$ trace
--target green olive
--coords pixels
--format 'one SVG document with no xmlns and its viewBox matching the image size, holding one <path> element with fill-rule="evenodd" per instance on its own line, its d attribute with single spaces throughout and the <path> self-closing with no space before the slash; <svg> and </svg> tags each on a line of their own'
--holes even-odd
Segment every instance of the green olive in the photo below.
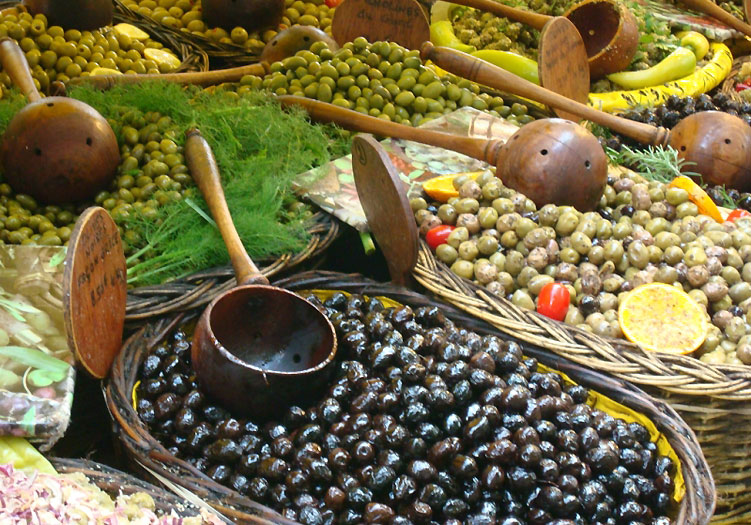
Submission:
<svg viewBox="0 0 751 525">
<path fill-rule="evenodd" d="M 468 279 L 472 279 L 474 272 L 474 267 L 473 263 L 467 260 L 459 259 L 451 265 L 451 270 L 457 275 L 464 278 Z"/>
<path fill-rule="evenodd" d="M 458 253 L 455 248 L 448 244 L 445 243 L 440 245 L 436 249 L 436 254 L 437 258 L 448 265 L 452 265 L 456 261 L 458 257 Z"/>
</svg>

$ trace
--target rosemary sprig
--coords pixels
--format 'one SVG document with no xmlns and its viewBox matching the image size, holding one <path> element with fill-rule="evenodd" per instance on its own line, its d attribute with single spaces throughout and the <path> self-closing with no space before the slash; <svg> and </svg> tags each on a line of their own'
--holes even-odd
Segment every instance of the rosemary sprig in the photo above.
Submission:
<svg viewBox="0 0 751 525">
<path fill-rule="evenodd" d="M 695 164 L 679 158 L 678 151 L 670 147 L 654 147 L 650 146 L 644 150 L 638 151 L 624 145 L 619 152 L 606 147 L 606 152 L 612 164 L 622 165 L 638 173 L 649 180 L 668 183 L 680 175 L 701 178 L 700 174 L 685 170 L 685 167 Z"/>
</svg>

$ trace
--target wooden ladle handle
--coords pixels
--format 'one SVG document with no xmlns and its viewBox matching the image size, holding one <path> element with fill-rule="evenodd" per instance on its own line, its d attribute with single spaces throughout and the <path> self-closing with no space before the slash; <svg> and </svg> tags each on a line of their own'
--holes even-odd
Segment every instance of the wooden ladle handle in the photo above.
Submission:
<svg viewBox="0 0 751 525">
<path fill-rule="evenodd" d="M 745 23 L 726 11 L 710 0 L 681 0 L 682 3 L 691 9 L 707 14 L 747 36 L 751 36 L 751 25 Z"/>
<path fill-rule="evenodd" d="M 226 245 L 238 284 L 269 284 L 268 280 L 260 271 L 250 258 L 241 240 L 232 220 L 223 191 L 218 167 L 210 146 L 197 129 L 191 129 L 186 132 L 186 141 L 184 153 L 187 165 L 193 178 L 207 203 Z"/>
<path fill-rule="evenodd" d="M 112 88 L 116 85 L 135 84 L 151 80 L 156 80 L 183 85 L 191 85 L 206 86 L 219 84 L 227 82 L 236 82 L 246 75 L 252 75 L 261 76 L 267 73 L 267 63 L 258 63 L 232 68 L 200 72 L 191 72 L 160 74 L 126 75 L 93 75 L 77 77 L 68 81 L 67 85 L 92 85 L 98 89 L 105 90 Z"/>
<path fill-rule="evenodd" d="M 10 77 L 12 81 L 29 101 L 33 103 L 38 101 L 42 98 L 35 85 L 24 53 L 15 41 L 8 37 L 0 39 L 0 60 L 2 63 L 3 69 Z"/>
<path fill-rule="evenodd" d="M 511 7 L 494 0 L 451 0 L 456 4 L 471 7 L 480 10 L 486 11 L 498 16 L 505 17 L 511 20 L 520 22 L 541 31 L 545 24 L 553 18 L 553 17 Z"/>
<path fill-rule="evenodd" d="M 462 137 L 450 134 L 416 128 L 366 115 L 328 103 L 302 97 L 289 95 L 278 96 L 279 101 L 286 106 L 298 106 L 305 109 L 312 120 L 325 123 L 334 123 L 348 130 L 362 132 L 414 141 L 458 152 L 496 166 L 499 151 L 503 143 L 502 141 Z"/>
<path fill-rule="evenodd" d="M 604 126 L 644 144 L 655 145 L 664 145 L 667 141 L 668 131 L 664 128 L 658 128 L 619 117 L 597 110 L 536 85 L 494 65 L 465 53 L 446 47 L 437 47 L 426 41 L 421 50 L 421 55 L 424 60 L 431 60 L 441 68 L 475 82 L 542 103 L 578 116 Z"/>
</svg>

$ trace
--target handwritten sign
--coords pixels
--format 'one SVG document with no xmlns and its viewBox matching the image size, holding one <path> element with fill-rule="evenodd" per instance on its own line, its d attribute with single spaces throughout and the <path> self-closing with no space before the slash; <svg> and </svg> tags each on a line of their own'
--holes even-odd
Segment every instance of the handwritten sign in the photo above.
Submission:
<svg viewBox="0 0 751 525">
<path fill-rule="evenodd" d="M 70 238 L 64 276 L 64 314 L 69 344 L 77 359 L 91 375 L 97 378 L 104 378 L 121 347 L 125 315 L 126 295 L 126 264 L 118 228 L 104 208 L 93 207 L 87 209 L 80 217 Z"/>
<path fill-rule="evenodd" d="M 340 46 L 361 36 L 365 37 L 369 42 L 384 41 L 395 42 L 409 49 L 419 49 L 424 42 L 430 40 L 430 31 L 427 17 L 419 3 L 414 0 L 345 0 L 336 8 L 332 22 L 332 35 Z"/>
</svg>

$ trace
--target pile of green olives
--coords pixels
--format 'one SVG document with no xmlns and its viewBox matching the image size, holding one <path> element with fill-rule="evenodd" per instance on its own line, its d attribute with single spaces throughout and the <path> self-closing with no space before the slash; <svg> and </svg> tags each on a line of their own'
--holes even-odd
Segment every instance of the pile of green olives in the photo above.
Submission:
<svg viewBox="0 0 751 525">
<path fill-rule="evenodd" d="M 242 27 L 236 27 L 227 32 L 225 29 L 208 27 L 202 18 L 202 6 L 200 0 L 124 0 L 124 5 L 129 9 L 167 27 L 210 39 L 220 44 L 242 46 L 252 52 L 259 52 L 277 33 L 276 29 L 250 33 Z M 316 27 L 330 33 L 334 10 L 328 6 L 324 0 L 286 0 L 284 13 L 279 30 L 295 25 L 304 25 Z"/>
<path fill-rule="evenodd" d="M 359 37 L 336 51 L 331 51 L 324 42 L 315 42 L 309 50 L 299 51 L 296 55 L 270 65 L 270 72 L 261 80 L 248 76 L 241 81 L 241 90 L 262 87 L 278 95 L 288 94 L 307 97 L 330 103 L 368 115 L 399 123 L 416 126 L 426 121 L 467 106 L 507 119 L 516 124 L 522 124 L 535 120 L 527 112 L 527 107 L 518 103 L 508 106 L 502 97 L 481 93 L 478 85 L 450 75 L 441 77 L 432 69 L 423 64 L 417 50 L 408 50 L 395 43 L 381 42 L 369 43 L 365 38 Z"/>
<path fill-rule="evenodd" d="M 162 44 L 149 38 L 142 40 L 131 37 L 127 32 L 108 27 L 92 31 L 66 30 L 59 26 L 48 26 L 46 17 L 42 14 L 32 15 L 26 12 L 18 12 L 18 14 L 6 13 L 0 17 L 0 37 L 10 37 L 17 41 L 25 55 L 37 88 L 41 91 L 48 92 L 51 82 L 58 81 L 65 82 L 71 78 L 90 75 L 97 67 L 131 74 L 162 73 L 171 71 L 175 61 L 179 64 L 177 57 L 167 62 L 147 59 L 144 53 L 148 49 L 165 50 Z M 7 95 L 12 83 L 7 73 L 0 71 L 0 85 L 3 95 Z"/>
<path fill-rule="evenodd" d="M 684 189 L 645 179 L 636 173 L 624 170 L 620 176 L 610 175 L 597 211 L 583 213 L 571 207 L 548 204 L 538 209 L 529 198 L 507 187 L 488 170 L 474 180 L 465 175 L 453 179 L 459 196 L 442 203 L 416 198 L 410 202 L 422 235 L 443 224 L 454 226 L 445 243 L 436 247 L 436 257 L 449 266 L 453 272 L 524 308 L 535 309 L 537 296 L 545 285 L 554 281 L 564 283 L 569 289 L 572 300 L 564 321 L 603 336 L 623 337 L 618 320 L 618 308 L 624 294 L 643 283 L 660 282 L 677 286 L 705 308 L 712 321 L 708 337 L 695 354 L 704 362 L 751 365 L 751 219 L 743 218 L 721 224 L 702 214 Z"/>
</svg>

